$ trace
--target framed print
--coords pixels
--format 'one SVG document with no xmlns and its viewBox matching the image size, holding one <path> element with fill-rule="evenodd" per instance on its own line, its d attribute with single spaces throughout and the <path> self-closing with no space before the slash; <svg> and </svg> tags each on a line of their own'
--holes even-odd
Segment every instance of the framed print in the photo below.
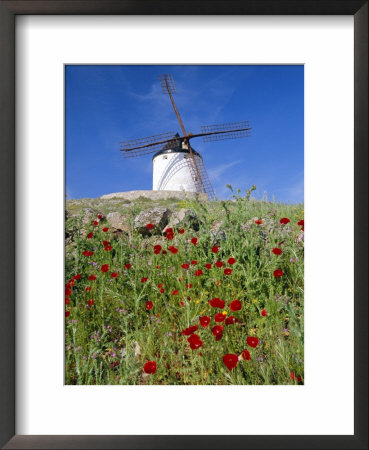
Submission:
<svg viewBox="0 0 369 450">
<path fill-rule="evenodd" d="M 1 79 L 2 199 L 6 209 L 2 238 L 2 369 L 1 444 L 6 448 L 247 448 L 367 448 L 367 208 L 367 83 L 367 2 L 303 2 L 255 3 L 151 5 L 117 2 L 1 2 Z"/>
</svg>

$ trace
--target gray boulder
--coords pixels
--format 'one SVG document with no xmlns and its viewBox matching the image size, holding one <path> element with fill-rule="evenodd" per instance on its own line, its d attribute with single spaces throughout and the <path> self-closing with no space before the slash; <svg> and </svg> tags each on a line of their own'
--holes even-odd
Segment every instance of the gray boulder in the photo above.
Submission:
<svg viewBox="0 0 369 450">
<path fill-rule="evenodd" d="M 163 207 L 156 207 L 151 209 L 142 211 L 134 220 L 134 229 L 142 235 L 145 236 L 156 234 L 161 234 L 164 229 L 169 222 L 169 219 L 173 211 Z M 148 224 L 152 224 L 154 226 L 149 229 L 147 227 Z"/>
<path fill-rule="evenodd" d="M 222 221 L 216 221 L 211 225 L 210 232 L 211 239 L 214 241 L 221 241 L 219 240 L 225 241 L 226 239 L 226 233 L 224 229 L 224 225 Z"/>
<path fill-rule="evenodd" d="M 181 210 L 172 214 L 168 227 L 177 228 L 190 228 L 195 231 L 199 231 L 200 225 L 199 220 L 194 211 L 189 209 L 183 208 Z"/>
<path fill-rule="evenodd" d="M 117 212 L 110 212 L 106 217 L 106 219 L 112 232 L 122 232 L 129 233 L 130 231 L 130 227 L 128 219 L 123 215 Z"/>
</svg>

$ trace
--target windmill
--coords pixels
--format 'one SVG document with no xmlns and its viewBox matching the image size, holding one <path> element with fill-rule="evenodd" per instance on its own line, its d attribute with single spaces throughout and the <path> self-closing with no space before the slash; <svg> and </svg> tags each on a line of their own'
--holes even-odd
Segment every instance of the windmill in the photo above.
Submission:
<svg viewBox="0 0 369 450">
<path fill-rule="evenodd" d="M 211 142 L 221 140 L 248 137 L 251 129 L 248 121 L 202 126 L 199 134 L 187 133 L 172 94 L 177 92 L 174 80 L 172 75 L 163 74 L 159 78 L 163 93 L 168 94 L 181 129 L 182 135 L 173 132 L 169 132 L 132 140 L 128 140 L 120 142 L 120 148 L 125 158 L 145 155 L 151 153 L 156 153 L 153 157 L 153 190 L 182 190 L 192 192 L 205 193 L 211 201 L 215 199 L 215 193 L 205 168 L 201 155 L 190 144 L 191 139 L 202 137 L 204 142 Z"/>
</svg>

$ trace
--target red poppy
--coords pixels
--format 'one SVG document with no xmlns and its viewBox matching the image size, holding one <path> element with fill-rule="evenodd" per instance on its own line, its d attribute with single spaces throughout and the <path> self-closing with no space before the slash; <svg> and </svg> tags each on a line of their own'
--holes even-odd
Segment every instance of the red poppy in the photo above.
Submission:
<svg viewBox="0 0 369 450">
<path fill-rule="evenodd" d="M 216 314 L 215 314 L 214 318 L 215 322 L 223 322 L 225 319 L 225 315 L 221 314 L 223 313 L 218 313 Z"/>
<path fill-rule="evenodd" d="M 225 301 L 220 299 L 221 298 L 214 298 L 209 301 L 210 306 L 220 308 L 224 308 L 225 304 Z"/>
<path fill-rule="evenodd" d="M 87 239 L 91 239 L 93 237 L 93 233 L 92 232 L 88 233 L 87 238 Z"/>
<path fill-rule="evenodd" d="M 92 281 L 96 280 L 96 276 L 94 275 L 90 275 L 89 278 L 90 281 Z"/>
<path fill-rule="evenodd" d="M 280 219 L 280 223 L 284 225 L 289 223 L 290 221 L 290 219 L 289 219 L 285 217 Z"/>
<path fill-rule="evenodd" d="M 174 228 L 168 227 L 165 231 L 165 233 L 173 233 L 174 232 L 173 229 Z"/>
<path fill-rule="evenodd" d="M 93 224 L 95 226 L 96 226 L 100 223 L 98 221 L 94 221 Z"/>
<path fill-rule="evenodd" d="M 97 217 L 98 219 L 102 219 L 103 215 L 102 217 L 102 214 L 98 214 Z"/>
<path fill-rule="evenodd" d="M 93 299 L 89 299 L 88 302 L 88 303 L 91 307 L 94 303 L 94 300 Z"/>
<path fill-rule="evenodd" d="M 198 271 L 197 269 L 194 273 L 195 277 L 196 275 L 197 277 L 202 275 L 203 273 L 203 272 L 200 268 Z"/>
<path fill-rule="evenodd" d="M 222 261 L 218 261 L 214 264 L 219 268 L 221 268 L 223 266 L 223 262 Z"/>
<path fill-rule="evenodd" d="M 160 267 L 160 265 L 156 265 L 156 269 L 159 269 Z"/>
<path fill-rule="evenodd" d="M 66 287 L 70 287 L 69 288 L 74 286 L 75 285 L 75 281 L 76 280 L 72 279 L 71 280 L 70 279 L 66 285 Z"/>
<path fill-rule="evenodd" d="M 212 249 L 213 254 L 214 253 L 218 253 L 219 249 L 219 247 L 217 246 L 213 246 Z"/>
<path fill-rule="evenodd" d="M 299 376 L 296 377 L 295 373 L 293 372 L 291 372 L 290 375 L 291 379 L 295 381 L 301 382 L 302 380 L 303 379 Z"/>
<path fill-rule="evenodd" d="M 193 350 L 197 349 L 203 345 L 203 342 L 198 335 L 194 334 L 192 334 L 187 340 L 190 344 L 191 349 Z"/>
<path fill-rule="evenodd" d="M 282 254 L 282 250 L 278 248 L 273 248 L 272 251 L 272 253 L 276 255 L 280 255 Z"/>
<path fill-rule="evenodd" d="M 236 263 L 236 259 L 232 257 L 230 257 L 227 262 L 228 262 L 228 264 L 232 265 Z"/>
<path fill-rule="evenodd" d="M 158 254 L 160 253 L 162 249 L 161 245 L 157 244 L 159 245 L 155 245 L 154 248 L 154 254 Z"/>
<path fill-rule="evenodd" d="M 146 304 L 146 310 L 148 310 L 148 311 L 152 309 L 153 307 L 154 306 L 152 301 L 147 301 Z"/>
<path fill-rule="evenodd" d="M 226 366 L 230 371 L 236 367 L 238 362 L 238 356 L 234 354 L 227 354 L 223 356 L 223 361 Z"/>
<path fill-rule="evenodd" d="M 70 296 L 72 292 L 70 288 L 69 287 L 65 289 L 65 294 L 66 296 Z"/>
<path fill-rule="evenodd" d="M 268 314 L 266 310 L 264 308 L 261 312 L 261 315 L 264 317 L 266 317 Z"/>
<path fill-rule="evenodd" d="M 162 293 L 164 293 L 165 292 L 163 288 L 161 288 L 159 292 Z"/>
<path fill-rule="evenodd" d="M 283 276 L 284 272 L 280 269 L 278 269 L 273 272 L 274 277 L 279 277 Z"/>
<path fill-rule="evenodd" d="M 127 263 L 126 263 L 124 267 L 127 269 L 130 269 L 131 268 L 131 264 Z"/>
<path fill-rule="evenodd" d="M 186 288 L 190 289 L 190 287 L 191 289 L 193 285 L 191 283 L 187 283 L 189 284 L 186 284 Z"/>
<path fill-rule="evenodd" d="M 298 222 L 297 221 L 297 225 L 304 227 L 304 220 L 303 219 Z"/>
<path fill-rule="evenodd" d="M 255 220 L 255 224 L 260 225 L 264 222 L 263 221 L 259 219 L 257 220 Z"/>
<path fill-rule="evenodd" d="M 230 310 L 233 311 L 237 311 L 241 310 L 242 306 L 241 302 L 238 300 L 233 300 L 229 305 Z"/>
<path fill-rule="evenodd" d="M 233 324 L 240 321 L 238 320 L 240 319 L 238 319 L 233 316 L 230 316 L 226 318 L 225 323 L 227 325 Z"/>
<path fill-rule="evenodd" d="M 92 288 L 90 287 L 86 287 L 85 290 L 86 292 L 90 292 Z"/>
<path fill-rule="evenodd" d="M 199 327 L 197 326 L 199 325 L 194 325 L 192 326 L 191 326 L 182 331 L 182 333 L 180 334 L 184 335 L 189 336 L 197 331 Z"/>
<path fill-rule="evenodd" d="M 193 265 L 197 265 L 197 261 L 196 260 L 192 260 L 194 261 L 191 261 L 192 266 Z"/>
<path fill-rule="evenodd" d="M 192 238 L 190 242 L 194 245 L 196 246 L 197 244 L 198 239 L 195 237 L 193 238 Z"/>
<path fill-rule="evenodd" d="M 174 290 L 173 292 L 172 290 L 172 295 L 178 295 L 179 293 L 179 291 L 178 290 Z"/>
<path fill-rule="evenodd" d="M 205 328 L 209 326 L 211 320 L 210 317 L 206 316 L 202 316 L 202 318 L 201 316 L 199 320 L 201 325 L 201 326 Z"/>
<path fill-rule="evenodd" d="M 106 232 L 110 229 L 108 227 L 104 227 L 102 230 L 104 232 Z"/>
<path fill-rule="evenodd" d="M 232 273 L 232 269 L 228 268 L 224 269 L 224 274 L 226 275 L 230 275 Z"/>
<path fill-rule="evenodd" d="M 107 264 L 105 264 L 101 266 L 101 271 L 105 273 L 108 272 L 109 268 L 109 265 Z"/>
<path fill-rule="evenodd" d="M 88 256 L 90 256 L 90 252 L 86 250 L 82 252 L 83 255 L 87 257 Z"/>
<path fill-rule="evenodd" d="M 179 303 L 183 308 L 185 305 L 186 304 L 182 301 L 180 301 Z"/>
<path fill-rule="evenodd" d="M 181 234 L 182 234 L 186 231 L 184 229 L 180 229 L 179 232 Z"/>
<path fill-rule="evenodd" d="M 212 268 L 212 264 L 208 263 L 204 265 L 206 266 L 205 267 L 210 270 Z"/>
<path fill-rule="evenodd" d="M 105 247 L 105 251 L 111 251 L 112 249 L 113 248 L 109 245 Z"/>
<path fill-rule="evenodd" d="M 171 246 L 167 249 L 173 254 L 174 254 L 178 253 L 178 249 L 173 246 Z"/>
<path fill-rule="evenodd" d="M 248 350 L 244 350 L 241 355 L 242 359 L 245 360 L 249 361 L 251 357 L 251 355 L 249 351 Z"/>
<path fill-rule="evenodd" d="M 150 230 L 150 229 L 154 228 L 154 225 L 151 223 L 150 223 L 146 225 L 146 228 Z"/>
<path fill-rule="evenodd" d="M 249 336 L 246 340 L 248 345 L 253 348 L 257 347 L 258 343 L 258 341 L 259 341 L 257 337 L 253 337 Z"/>
<path fill-rule="evenodd" d="M 145 363 L 143 367 L 144 372 L 148 374 L 153 374 L 155 373 L 157 369 L 157 365 L 155 361 L 149 361 Z"/>
<path fill-rule="evenodd" d="M 211 330 L 212 334 L 215 336 L 217 336 L 223 333 L 224 327 L 221 325 L 218 325 L 214 326 Z"/>
<path fill-rule="evenodd" d="M 65 312 L 65 316 L 66 318 L 69 317 L 70 313 L 70 311 L 68 310 L 66 311 Z"/>
<path fill-rule="evenodd" d="M 77 274 L 73 276 L 73 279 L 77 280 L 81 279 L 81 274 Z"/>
<path fill-rule="evenodd" d="M 223 338 L 223 334 L 221 333 L 215 337 L 215 340 L 218 341 L 222 339 Z"/>
<path fill-rule="evenodd" d="M 143 283 L 147 282 L 148 278 L 147 277 L 143 277 L 142 279 L 141 277 L 141 282 Z"/>
<path fill-rule="evenodd" d="M 158 285 L 157 287 L 159 288 L 162 288 L 163 284 L 161 283 L 159 284 Z"/>
<path fill-rule="evenodd" d="M 174 233 L 172 228 L 168 228 L 165 232 L 166 238 L 168 240 L 173 240 L 174 238 Z"/>
<path fill-rule="evenodd" d="M 113 272 L 112 274 L 111 272 L 111 278 L 117 278 L 118 277 L 118 273 L 117 272 Z"/>
<path fill-rule="evenodd" d="M 65 299 L 65 304 L 68 305 L 70 304 L 70 300 L 67 296 Z"/>
</svg>

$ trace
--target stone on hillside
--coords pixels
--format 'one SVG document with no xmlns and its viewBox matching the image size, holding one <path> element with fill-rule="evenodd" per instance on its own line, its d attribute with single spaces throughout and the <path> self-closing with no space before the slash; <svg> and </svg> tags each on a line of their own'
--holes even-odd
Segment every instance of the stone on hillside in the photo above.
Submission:
<svg viewBox="0 0 369 450">
<path fill-rule="evenodd" d="M 170 217 L 172 213 L 169 209 L 161 207 L 156 207 L 151 209 L 142 211 L 134 220 L 134 227 L 137 232 L 144 236 L 155 234 L 161 234 L 164 229 L 168 223 Z M 147 228 L 148 223 L 154 226 L 150 228 Z"/>
<path fill-rule="evenodd" d="M 130 231 L 130 226 L 127 218 L 123 215 L 117 212 L 110 212 L 106 217 L 106 219 L 109 225 L 112 232 L 122 232 L 129 233 Z"/>
<path fill-rule="evenodd" d="M 217 221 L 213 223 L 210 229 L 210 235 L 212 240 L 217 241 L 221 240 L 224 241 L 226 240 L 226 233 L 224 229 L 223 228 L 223 222 L 221 221 Z"/>
<path fill-rule="evenodd" d="M 194 211 L 189 209 L 183 208 L 178 212 L 174 212 L 171 217 L 168 227 L 175 228 L 191 228 L 195 231 L 199 231 L 199 221 Z"/>
<path fill-rule="evenodd" d="M 82 225 L 86 225 L 92 223 L 97 218 L 98 212 L 94 210 L 91 208 L 84 208 L 82 212 Z"/>
</svg>

